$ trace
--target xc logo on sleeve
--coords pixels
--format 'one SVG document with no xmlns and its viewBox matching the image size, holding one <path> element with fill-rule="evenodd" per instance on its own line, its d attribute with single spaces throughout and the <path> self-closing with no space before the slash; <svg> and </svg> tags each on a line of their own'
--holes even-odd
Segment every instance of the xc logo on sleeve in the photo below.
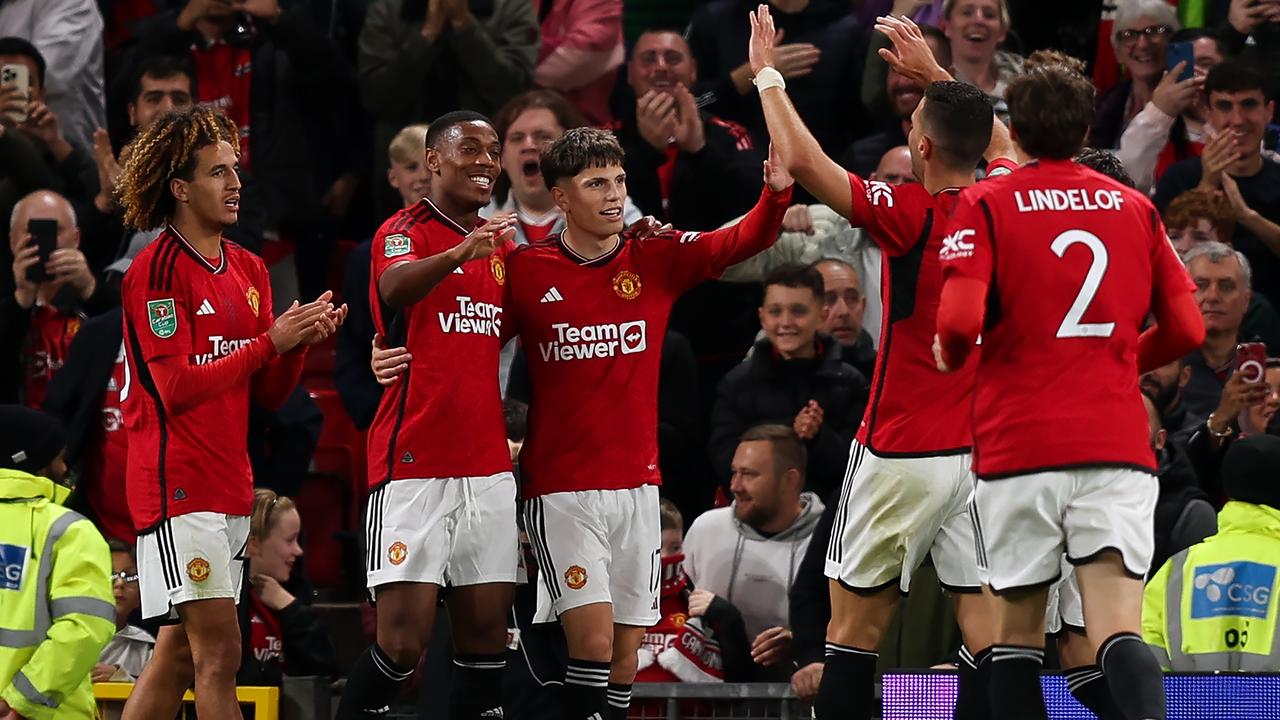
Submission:
<svg viewBox="0 0 1280 720">
<path fill-rule="evenodd" d="M 868 201 L 874 206 L 878 206 L 883 205 L 888 208 L 892 208 L 894 205 L 893 187 L 882 181 L 869 181 L 866 186 L 866 196 Z"/>
<path fill-rule="evenodd" d="M 960 258 L 969 257 L 974 254 L 975 247 L 974 243 L 966 241 L 966 238 L 973 237 L 976 233 L 975 229 L 965 228 L 943 238 L 943 245 L 939 253 L 940 258 L 945 261 Z"/>
<path fill-rule="evenodd" d="M 1264 618 L 1268 616 L 1277 570 L 1275 566 L 1245 561 L 1224 564 L 1200 566 L 1195 568 L 1192 594 L 1191 618 L 1196 619 L 1226 616 Z"/>
</svg>

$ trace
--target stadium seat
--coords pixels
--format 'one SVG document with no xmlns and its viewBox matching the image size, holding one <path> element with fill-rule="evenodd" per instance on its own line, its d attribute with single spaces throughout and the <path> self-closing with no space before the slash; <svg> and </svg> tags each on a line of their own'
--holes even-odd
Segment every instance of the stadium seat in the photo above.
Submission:
<svg viewBox="0 0 1280 720">
<path fill-rule="evenodd" d="M 325 391 L 335 391 L 336 353 L 336 337 L 332 336 L 321 343 L 310 348 L 307 353 L 301 378 L 302 385 L 310 391 Z"/>
</svg>

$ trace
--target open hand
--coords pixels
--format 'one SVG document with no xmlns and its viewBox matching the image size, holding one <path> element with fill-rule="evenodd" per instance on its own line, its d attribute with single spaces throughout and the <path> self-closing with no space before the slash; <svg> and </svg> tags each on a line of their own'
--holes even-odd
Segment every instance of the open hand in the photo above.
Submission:
<svg viewBox="0 0 1280 720">
<path fill-rule="evenodd" d="M 1238 222 L 1243 222 L 1252 216 L 1257 215 L 1257 211 L 1249 207 L 1241 193 L 1236 180 L 1225 172 L 1220 175 L 1223 192 L 1229 203 Z"/>
<path fill-rule="evenodd" d="M 687 153 L 696 153 L 702 150 L 706 143 L 705 139 L 704 128 L 695 99 L 690 91 L 682 84 L 678 84 L 673 92 L 676 104 L 675 122 L 673 135 L 676 143 L 680 150 Z"/>
<path fill-rule="evenodd" d="M 906 17 L 898 18 L 884 16 L 877 18 L 875 29 L 892 41 L 893 48 L 880 48 L 878 53 L 897 73 L 922 86 L 938 81 L 945 81 L 953 79 L 947 71 L 939 66 L 934 57 L 933 52 L 920 29 L 913 21 Z"/>
<path fill-rule="evenodd" d="M 642 138 L 653 148 L 660 151 L 665 151 L 668 145 L 675 141 L 677 125 L 679 121 L 677 117 L 677 99 L 672 93 L 650 90 L 638 99 L 636 110 L 637 129 Z"/>
<path fill-rule="evenodd" d="M 376 333 L 372 342 L 373 346 L 370 365 L 378 384 L 385 386 L 391 386 L 399 376 L 406 372 L 413 357 L 405 347 L 400 347 L 388 349 L 383 346 L 383 337 Z"/>
<path fill-rule="evenodd" d="M 795 181 L 776 152 L 772 144 L 770 142 L 768 157 L 763 163 L 764 181 L 773 192 L 780 192 L 793 185 Z"/>
<path fill-rule="evenodd" d="M 516 217 L 514 212 L 496 213 L 484 224 L 468 233 L 462 241 L 453 248 L 454 260 L 460 265 L 471 260 L 490 256 L 499 247 L 513 238 L 516 230 Z"/>
<path fill-rule="evenodd" d="M 775 67 L 775 46 L 780 40 L 781 33 L 775 31 L 774 24 L 767 4 L 761 3 L 755 12 L 748 13 L 751 30 L 748 51 L 748 61 L 752 76 L 756 75 L 766 67 Z"/>
<path fill-rule="evenodd" d="M 122 172 L 122 168 L 114 153 L 108 132 L 104 129 L 99 128 L 94 131 L 93 138 L 93 152 L 98 171 L 99 191 L 94 201 L 99 210 L 105 213 L 111 212 L 115 206 L 114 193 L 117 182 Z"/>
<path fill-rule="evenodd" d="M 1231 0 L 1228 13 L 1228 20 L 1234 29 L 1244 35 L 1251 35 L 1257 28 L 1261 24 L 1269 22 L 1280 22 L 1280 4 L 1274 0 Z"/>
<path fill-rule="evenodd" d="M 1182 114 L 1189 107 L 1194 104 L 1203 86 L 1204 77 L 1195 75 L 1183 81 L 1177 80 L 1186 65 L 1186 61 L 1182 60 L 1171 70 L 1166 71 L 1152 94 L 1152 103 L 1166 115 L 1175 118 Z"/>
<path fill-rule="evenodd" d="M 1230 130 L 1221 130 L 1205 143 L 1201 156 L 1202 168 L 1202 175 L 1199 185 L 1202 189 L 1215 190 L 1221 187 L 1222 177 L 1227 169 L 1239 159 L 1239 152 L 1236 147 L 1234 135 Z"/>
</svg>

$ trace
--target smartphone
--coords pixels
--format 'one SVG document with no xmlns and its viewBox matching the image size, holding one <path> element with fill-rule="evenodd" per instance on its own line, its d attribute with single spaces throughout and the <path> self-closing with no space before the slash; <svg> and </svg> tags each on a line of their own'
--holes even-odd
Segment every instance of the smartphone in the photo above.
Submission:
<svg viewBox="0 0 1280 720">
<path fill-rule="evenodd" d="M 56 220 L 50 219 L 31 219 L 28 223 L 28 232 L 38 249 L 39 261 L 28 269 L 27 277 L 31 282 L 40 283 L 52 279 L 46 271 L 45 267 L 57 245 L 57 238 L 58 224 Z"/>
<path fill-rule="evenodd" d="M 1259 342 L 1237 344 L 1234 367 L 1235 372 L 1244 373 L 1244 381 L 1253 384 L 1264 382 L 1267 355 L 1266 344 Z"/>
<path fill-rule="evenodd" d="M 1167 58 L 1166 69 L 1171 72 L 1181 62 L 1185 62 L 1185 66 L 1177 78 L 1178 83 L 1189 79 L 1194 75 L 1195 65 L 1193 47 L 1192 42 L 1174 42 L 1169 44 L 1167 51 Z"/>
<path fill-rule="evenodd" d="M 0 69 L 0 84 L 17 86 L 25 98 L 30 99 L 30 80 L 28 66 L 21 64 L 4 64 Z M 27 113 L 25 107 L 21 110 L 12 112 L 8 115 L 14 123 L 21 123 L 27 121 Z"/>
</svg>

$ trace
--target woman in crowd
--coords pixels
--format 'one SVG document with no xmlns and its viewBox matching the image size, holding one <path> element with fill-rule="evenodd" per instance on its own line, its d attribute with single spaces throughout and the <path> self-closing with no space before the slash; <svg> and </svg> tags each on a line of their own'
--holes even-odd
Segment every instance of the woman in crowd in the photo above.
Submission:
<svg viewBox="0 0 1280 720">
<path fill-rule="evenodd" d="M 1023 56 L 998 48 L 1006 40 L 1010 25 L 1010 19 L 1007 0 L 946 0 L 943 4 L 943 17 L 941 28 L 950 40 L 955 79 L 974 85 L 993 98 L 1000 100 L 996 109 L 1002 116 L 1007 114 L 1003 101 L 1006 84 L 1022 70 Z"/>
<path fill-rule="evenodd" d="M 1111 38 L 1116 55 L 1128 78 L 1098 98 L 1096 116 L 1089 137 L 1088 146 L 1100 148 L 1117 148 L 1124 131 L 1131 121 L 1153 98 L 1153 94 L 1166 69 L 1166 57 L 1172 35 L 1180 28 L 1175 8 L 1164 0 L 1133 0 L 1119 5 L 1116 13 Z"/>
<path fill-rule="evenodd" d="M 247 551 L 251 584 L 247 584 L 239 606 L 242 655 L 241 668 L 237 676 L 237 685 L 279 685 L 283 675 L 329 677 L 336 673 L 335 654 L 329 635 L 310 606 L 314 593 L 297 564 L 304 553 L 300 544 L 301 520 L 293 500 L 262 488 L 255 490 Z"/>
</svg>

